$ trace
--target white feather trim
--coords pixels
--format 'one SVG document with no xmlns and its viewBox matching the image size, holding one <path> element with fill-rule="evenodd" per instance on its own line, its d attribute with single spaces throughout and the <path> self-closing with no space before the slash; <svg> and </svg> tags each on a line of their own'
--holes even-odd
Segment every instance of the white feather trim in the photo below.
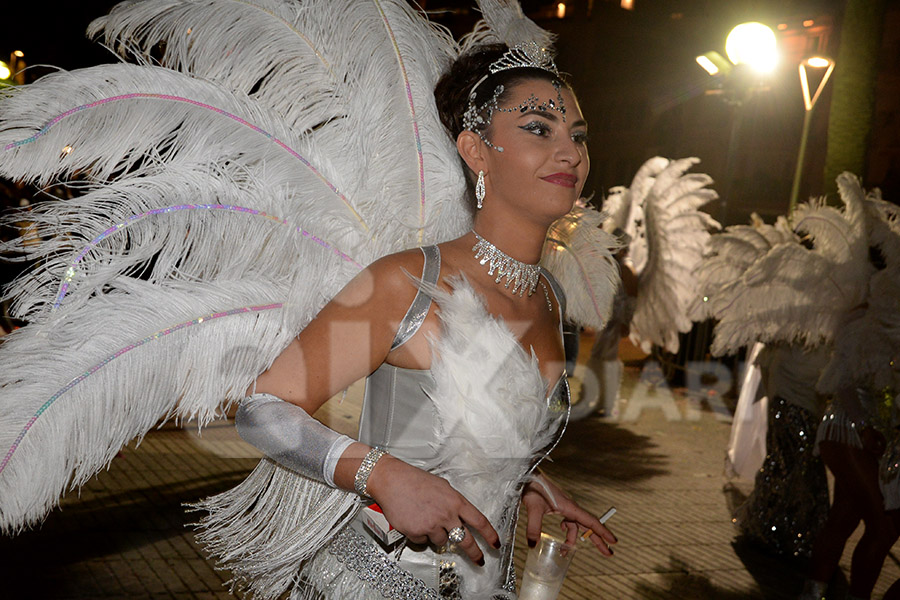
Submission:
<svg viewBox="0 0 900 600">
<path fill-rule="evenodd" d="M 801 205 L 794 212 L 793 230 L 807 238 L 811 249 L 801 244 L 801 240 L 781 218 L 776 225 L 730 228 L 710 241 L 704 262 L 698 269 L 702 295 L 707 299 L 706 306 L 694 306 L 693 314 L 718 319 L 711 350 L 714 355 L 737 352 L 741 348 L 757 342 L 799 343 L 811 346 L 833 341 L 845 314 L 864 300 L 867 283 L 874 269 L 869 261 L 863 193 L 856 178 L 846 172 L 837 179 L 844 210 L 839 210 L 815 200 Z"/>
<path fill-rule="evenodd" d="M 517 505 L 519 495 L 532 467 L 550 448 L 568 413 L 548 404 L 548 383 L 542 378 L 534 352 L 528 354 L 505 324 L 488 313 L 481 299 L 464 279 L 455 282 L 452 295 L 423 284 L 438 304 L 442 326 L 440 339 L 433 342 L 432 372 L 435 382 L 434 392 L 430 395 L 436 412 L 436 437 L 442 441 L 434 460 L 425 468 L 445 478 L 484 514 L 499 532 L 509 526 L 509 508 Z M 505 573 L 500 573 L 499 553 L 482 541 L 486 565 L 480 568 L 464 558 L 457 561 L 463 583 L 463 597 L 474 600 L 488 600 L 500 592 Z"/>
<path fill-rule="evenodd" d="M 606 215 L 588 208 L 575 208 L 566 216 L 558 220 L 550 227 L 542 254 L 541 263 L 559 282 L 566 294 L 566 319 L 581 326 L 602 329 L 610 320 L 615 292 L 621 284 L 618 265 L 610 253 L 619 247 L 617 240 L 600 227 Z"/>
</svg>

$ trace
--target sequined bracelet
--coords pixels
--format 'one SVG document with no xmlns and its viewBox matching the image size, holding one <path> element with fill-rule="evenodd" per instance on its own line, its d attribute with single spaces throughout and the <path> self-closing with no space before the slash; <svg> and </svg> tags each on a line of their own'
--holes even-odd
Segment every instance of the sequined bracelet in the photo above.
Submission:
<svg viewBox="0 0 900 600">
<path fill-rule="evenodd" d="M 356 473 L 354 481 L 354 488 L 357 494 L 364 497 L 370 497 L 367 488 L 367 483 L 370 475 L 376 464 L 385 453 L 385 451 L 375 446 L 368 452 L 362 461 L 359 468 Z"/>
</svg>

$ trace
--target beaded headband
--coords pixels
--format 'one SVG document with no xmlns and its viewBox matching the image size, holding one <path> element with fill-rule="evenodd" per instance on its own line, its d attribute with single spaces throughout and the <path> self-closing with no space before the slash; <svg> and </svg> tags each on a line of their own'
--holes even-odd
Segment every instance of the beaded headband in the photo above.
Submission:
<svg viewBox="0 0 900 600">
<path fill-rule="evenodd" d="M 497 107 L 498 98 L 505 90 L 501 84 L 495 88 L 493 96 L 480 106 L 475 105 L 476 90 L 487 78 L 499 72 L 517 68 L 534 68 L 544 70 L 558 77 L 559 73 L 550 52 L 533 41 L 516 44 L 488 67 L 489 72 L 480 78 L 473 86 L 469 94 L 467 107 L 463 115 L 463 129 L 477 133 L 485 144 L 503 153 L 503 148 L 492 144 L 484 135 L 482 130 L 490 124 L 493 113 L 497 111 L 513 111 Z M 551 108 L 560 111 L 565 121 L 565 108 L 559 95 L 560 83 L 554 82 L 558 97 L 558 106 L 551 100 L 548 104 L 538 107 L 544 110 Z M 530 107 L 537 107 L 537 99 L 532 97 L 525 104 Z"/>
</svg>

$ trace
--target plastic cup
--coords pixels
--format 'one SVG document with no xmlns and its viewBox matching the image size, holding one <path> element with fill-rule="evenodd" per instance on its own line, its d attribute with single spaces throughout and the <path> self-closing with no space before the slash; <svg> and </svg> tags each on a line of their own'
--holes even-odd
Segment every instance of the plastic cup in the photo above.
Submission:
<svg viewBox="0 0 900 600">
<path fill-rule="evenodd" d="M 561 590 L 568 568 L 575 553 L 576 547 L 542 532 L 540 540 L 528 553 L 519 593 L 518 600 L 555 600 Z"/>
</svg>

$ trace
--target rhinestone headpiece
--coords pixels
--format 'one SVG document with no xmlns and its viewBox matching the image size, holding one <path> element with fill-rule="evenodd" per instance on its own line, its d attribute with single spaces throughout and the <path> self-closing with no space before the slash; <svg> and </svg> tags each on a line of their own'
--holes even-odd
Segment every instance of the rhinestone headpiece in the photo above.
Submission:
<svg viewBox="0 0 900 600">
<path fill-rule="evenodd" d="M 503 153 L 503 148 L 492 144 L 483 134 L 483 130 L 490 124 L 493 113 L 499 109 L 496 102 L 505 89 L 502 85 L 496 86 L 492 97 L 480 106 L 476 106 L 475 101 L 477 89 L 488 77 L 502 71 L 517 68 L 535 68 L 544 70 L 558 77 L 559 73 L 551 54 L 546 48 L 540 47 L 534 40 L 517 44 L 505 52 L 501 57 L 489 66 L 489 72 L 483 76 L 474 84 L 469 93 L 467 107 L 463 114 L 463 129 L 477 133 L 485 144 Z"/>
<path fill-rule="evenodd" d="M 535 68 L 547 71 L 558 77 L 559 73 L 556 65 L 549 50 L 539 46 L 534 40 L 517 44 L 508 50 L 496 61 L 489 66 L 489 73 L 483 76 L 472 88 L 469 95 L 470 103 L 474 98 L 475 92 L 479 85 L 491 75 L 506 70 L 517 68 Z"/>
</svg>

